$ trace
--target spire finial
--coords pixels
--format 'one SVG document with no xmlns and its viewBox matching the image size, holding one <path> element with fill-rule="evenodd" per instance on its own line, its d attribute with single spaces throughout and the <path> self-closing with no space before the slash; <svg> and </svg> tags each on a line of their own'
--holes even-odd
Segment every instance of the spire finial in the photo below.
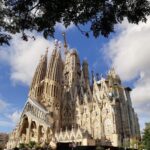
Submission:
<svg viewBox="0 0 150 150">
<path fill-rule="evenodd" d="M 67 49 L 68 47 L 66 39 L 66 34 L 67 33 L 63 32 L 62 33 L 64 40 L 64 42 L 65 54 L 67 53 Z"/>
</svg>

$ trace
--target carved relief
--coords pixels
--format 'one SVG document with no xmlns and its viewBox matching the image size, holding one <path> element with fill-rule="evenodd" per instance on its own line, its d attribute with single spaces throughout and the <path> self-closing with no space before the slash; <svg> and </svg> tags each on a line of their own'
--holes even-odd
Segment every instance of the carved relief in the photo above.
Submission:
<svg viewBox="0 0 150 150">
<path fill-rule="evenodd" d="M 105 119 L 104 124 L 104 129 L 105 135 L 109 135 L 113 133 L 112 131 L 113 127 L 112 121 L 109 119 Z"/>
</svg>

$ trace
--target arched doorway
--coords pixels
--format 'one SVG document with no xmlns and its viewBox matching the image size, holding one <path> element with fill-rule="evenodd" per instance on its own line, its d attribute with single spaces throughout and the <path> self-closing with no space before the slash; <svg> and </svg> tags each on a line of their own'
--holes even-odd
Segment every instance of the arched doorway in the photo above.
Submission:
<svg viewBox="0 0 150 150">
<path fill-rule="evenodd" d="M 35 141 L 36 143 L 37 139 L 37 126 L 35 121 L 32 121 L 31 124 L 30 136 L 30 140 L 33 141 Z"/>
<path fill-rule="evenodd" d="M 20 132 L 20 139 L 22 143 L 25 143 L 27 134 L 27 129 L 29 128 L 29 124 L 28 117 L 25 115 L 23 118 L 21 125 Z"/>
</svg>

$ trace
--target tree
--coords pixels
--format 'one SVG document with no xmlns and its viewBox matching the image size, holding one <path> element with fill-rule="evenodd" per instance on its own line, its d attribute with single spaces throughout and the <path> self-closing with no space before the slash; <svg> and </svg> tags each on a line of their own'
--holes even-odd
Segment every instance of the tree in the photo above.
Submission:
<svg viewBox="0 0 150 150">
<path fill-rule="evenodd" d="M 25 144 L 24 143 L 20 143 L 19 145 L 19 149 L 21 149 L 25 148 Z"/>
<path fill-rule="evenodd" d="M 30 148 L 34 148 L 32 147 L 36 146 L 36 142 L 34 141 L 30 141 L 28 145 L 29 147 Z"/>
<path fill-rule="evenodd" d="M 5 18 L 8 18 L 5 16 L 8 16 L 8 9 L 6 9 L 5 10 L 4 5 L 2 0 L 0 0 L 0 45 L 5 44 L 9 45 L 9 42 L 8 42 L 11 38 L 11 36 L 3 32 L 5 31 L 2 30 L 7 29 L 7 25 L 8 26 L 6 22 Z"/>
<path fill-rule="evenodd" d="M 145 149 L 149 150 L 150 148 L 150 123 L 146 123 L 145 126 L 147 127 L 145 127 L 143 136 L 142 141 L 144 149 Z"/>
<path fill-rule="evenodd" d="M 91 31 L 95 37 L 102 35 L 106 37 L 112 32 L 114 31 L 114 25 L 122 22 L 125 17 L 131 23 L 137 24 L 141 21 L 146 22 L 146 16 L 150 14 L 150 4 L 148 0 L 0 0 L 3 5 L 0 6 L 0 31 L 4 30 L 10 33 L 18 33 L 22 32 L 22 37 L 24 40 L 28 40 L 28 36 L 23 32 L 26 30 L 31 30 L 29 31 L 35 30 L 39 32 L 43 32 L 43 36 L 46 38 L 49 36 L 54 36 L 55 28 L 54 28 L 57 22 L 62 23 L 67 27 L 72 23 L 80 30 L 83 35 L 89 36 Z M 0 36 L 0 44 L 4 43 L 8 44 L 9 39 L 11 38 L 10 35 L 1 33 Z M 85 24 L 88 29 L 84 30 Z"/>
</svg>

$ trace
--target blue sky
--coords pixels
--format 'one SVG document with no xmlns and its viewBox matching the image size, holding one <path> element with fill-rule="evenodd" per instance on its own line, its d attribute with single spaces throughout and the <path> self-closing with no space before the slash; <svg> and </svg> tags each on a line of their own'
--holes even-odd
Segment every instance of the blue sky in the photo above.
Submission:
<svg viewBox="0 0 150 150">
<path fill-rule="evenodd" d="M 149 104 L 150 96 L 150 58 L 150 44 L 149 40 L 150 36 L 150 19 L 148 18 L 147 24 L 141 23 L 137 26 L 137 25 L 128 24 L 126 20 L 121 24 L 116 26 L 116 33 L 110 35 L 109 38 L 100 37 L 96 39 L 91 35 L 90 38 L 87 38 L 78 31 L 78 29 L 72 25 L 66 30 L 61 24 L 56 24 L 56 29 L 55 38 L 62 42 L 64 41 L 61 34 L 65 29 L 67 37 L 67 41 L 70 48 L 76 48 L 79 53 L 81 61 L 84 59 L 88 59 L 90 70 L 94 70 L 95 73 L 103 74 L 105 75 L 110 67 L 113 66 L 122 79 L 125 86 L 128 85 L 133 88 L 131 95 L 133 104 L 137 113 L 138 113 L 141 127 L 141 130 L 144 126 L 144 123 L 150 121 L 150 102 Z M 29 34 L 33 35 L 37 38 L 35 42 L 32 38 L 27 42 L 20 40 L 21 34 L 16 34 L 11 42 L 11 47 L 6 46 L 0 47 L 0 132 L 10 132 L 14 128 L 17 121 L 25 103 L 27 99 L 29 87 L 32 79 L 33 74 L 41 54 L 45 53 L 46 48 L 49 47 L 49 57 L 53 48 L 54 39 L 45 40 L 39 33 L 34 32 Z"/>
</svg>

